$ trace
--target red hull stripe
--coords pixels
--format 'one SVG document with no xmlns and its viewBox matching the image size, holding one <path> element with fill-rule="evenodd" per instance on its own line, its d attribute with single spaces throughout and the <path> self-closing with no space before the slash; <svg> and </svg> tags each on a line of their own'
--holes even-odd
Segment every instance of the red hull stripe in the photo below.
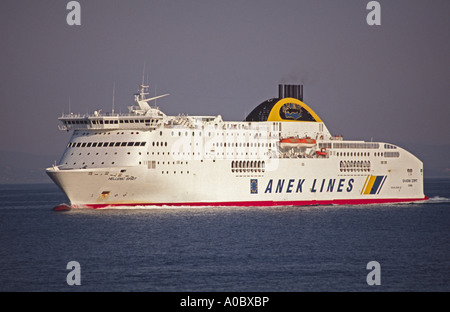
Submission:
<svg viewBox="0 0 450 312">
<path fill-rule="evenodd" d="M 203 206 L 239 206 L 243 207 L 258 206 L 270 207 L 271 206 L 298 206 L 321 205 L 353 205 L 374 204 L 395 203 L 410 202 L 428 200 L 427 195 L 423 198 L 385 198 L 363 199 L 345 199 L 323 200 L 301 201 L 254 201 L 232 202 L 195 202 L 173 203 L 132 203 L 110 204 L 91 204 L 83 205 L 83 207 L 92 208 L 96 209 L 101 208 L 128 206 L 169 206 L 173 207 L 182 206 L 190 206 L 194 207 Z"/>
</svg>

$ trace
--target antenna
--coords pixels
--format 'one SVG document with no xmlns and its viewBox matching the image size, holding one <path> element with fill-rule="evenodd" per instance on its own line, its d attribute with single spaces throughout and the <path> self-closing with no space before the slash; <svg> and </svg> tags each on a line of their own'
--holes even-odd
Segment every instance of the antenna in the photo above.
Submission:
<svg viewBox="0 0 450 312">
<path fill-rule="evenodd" d="M 163 95 L 162 95 L 154 97 L 147 99 L 142 100 L 142 102 L 147 102 L 155 100 L 169 95 L 171 94 L 165 94 Z"/>
<path fill-rule="evenodd" d="M 71 99 L 69 95 L 69 116 L 71 113 Z"/>
<path fill-rule="evenodd" d="M 144 86 L 145 81 L 144 80 L 145 72 L 146 62 L 144 61 L 143 69 L 142 78 L 142 85 Z"/>
<path fill-rule="evenodd" d="M 112 115 L 114 115 L 114 111 L 115 99 L 115 82 L 114 82 L 113 86 L 113 90 L 112 105 Z"/>
<path fill-rule="evenodd" d="M 142 84 L 140 86 L 140 94 L 139 92 L 140 98 L 141 100 L 145 100 L 145 96 L 149 94 L 150 93 L 146 92 L 148 88 L 148 87 L 149 86 L 145 85 L 145 79 L 144 81 L 145 75 L 145 71 L 146 63 L 144 62 L 142 77 Z"/>
</svg>

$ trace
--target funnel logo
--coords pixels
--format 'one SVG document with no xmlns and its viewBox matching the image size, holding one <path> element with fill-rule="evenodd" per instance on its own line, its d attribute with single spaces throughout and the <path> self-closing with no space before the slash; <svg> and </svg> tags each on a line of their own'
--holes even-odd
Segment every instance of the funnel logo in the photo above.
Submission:
<svg viewBox="0 0 450 312">
<path fill-rule="evenodd" d="M 280 110 L 280 117 L 283 119 L 297 120 L 301 118 L 302 116 L 302 108 L 300 105 L 292 103 L 287 103 L 282 106 Z"/>
</svg>

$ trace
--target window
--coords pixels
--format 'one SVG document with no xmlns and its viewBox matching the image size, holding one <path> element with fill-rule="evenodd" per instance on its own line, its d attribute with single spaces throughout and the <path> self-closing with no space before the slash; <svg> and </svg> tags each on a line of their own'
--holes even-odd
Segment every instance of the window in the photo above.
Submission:
<svg viewBox="0 0 450 312">
<path fill-rule="evenodd" d="M 377 143 L 333 143 L 333 148 L 338 149 L 377 149 L 379 148 L 379 144 Z"/>
<path fill-rule="evenodd" d="M 393 157 L 397 158 L 401 155 L 400 154 L 399 152 L 392 152 L 388 151 L 390 152 L 385 152 L 384 155 L 384 157 Z"/>
</svg>

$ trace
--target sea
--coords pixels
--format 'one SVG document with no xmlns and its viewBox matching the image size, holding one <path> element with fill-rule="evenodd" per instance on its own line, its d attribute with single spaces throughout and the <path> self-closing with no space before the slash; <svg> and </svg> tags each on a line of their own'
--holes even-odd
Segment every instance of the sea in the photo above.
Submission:
<svg viewBox="0 0 450 312">
<path fill-rule="evenodd" d="M 339 206 L 233 207 L 165 208 L 147 207 L 112 209 L 72 209 L 68 211 L 54 211 L 52 207 L 69 201 L 54 184 L 0 185 L 0 292 L 173 292 L 194 293 L 198 297 L 203 292 L 237 293 L 320 292 L 450 292 L 450 179 L 425 179 L 425 194 L 429 197 L 429 201 L 403 204 Z"/>
</svg>

